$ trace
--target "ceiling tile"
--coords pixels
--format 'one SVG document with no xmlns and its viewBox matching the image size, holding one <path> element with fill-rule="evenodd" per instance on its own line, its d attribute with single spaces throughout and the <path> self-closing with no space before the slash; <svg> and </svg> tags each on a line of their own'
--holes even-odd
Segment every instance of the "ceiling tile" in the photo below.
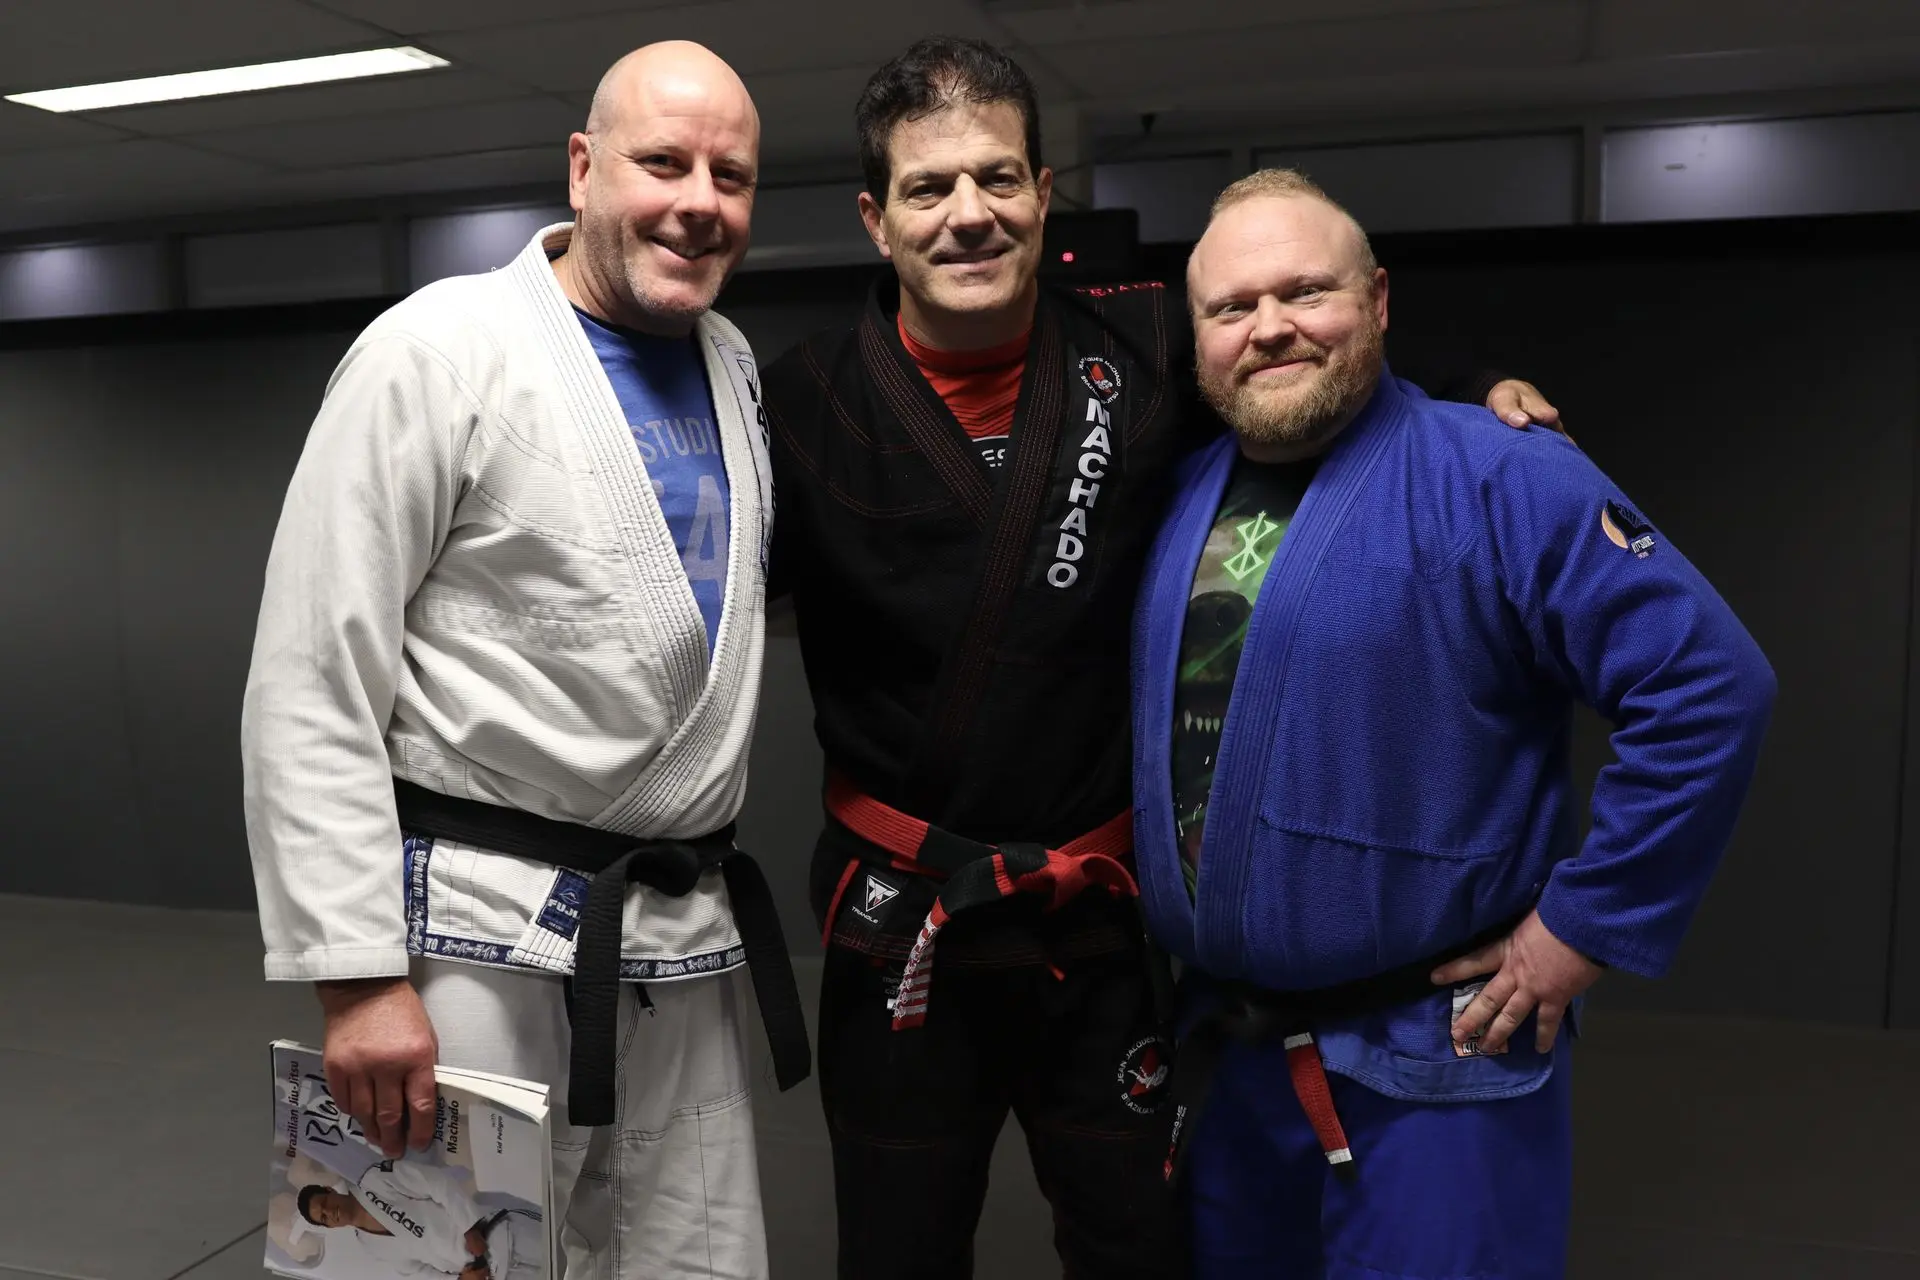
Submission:
<svg viewBox="0 0 1920 1280">
<path fill-rule="evenodd" d="M 909 5 L 871 0 L 845 0 L 835 5 L 832 23 L 822 21 L 818 9 L 788 0 L 722 0 L 716 3 L 616 13 L 560 22 L 433 35 L 427 42 L 435 51 L 463 65 L 480 68 L 547 90 L 590 90 L 612 62 L 635 47 L 658 40 L 687 38 L 713 49 L 745 77 L 772 72 L 858 67 L 867 72 L 931 30 L 990 37 L 996 33 L 975 8 L 958 0 L 931 0 Z"/>
<path fill-rule="evenodd" d="M 1834 43 L 1852 44 L 1881 39 L 1920 39 L 1920 4 L 1869 0 L 1745 0 L 1715 3 L 1674 4 L 1667 0 L 1602 0 L 1595 20 L 1595 57 L 1613 57 L 1655 54 L 1717 54 Z"/>
<path fill-rule="evenodd" d="M 584 123 L 576 109 L 544 97 L 524 97 L 510 101 L 464 105 L 342 119 L 300 122 L 192 135 L 191 142 L 208 150 L 287 170 L 337 168 L 407 159 L 429 159 L 459 154 L 549 146 L 557 170 L 564 170 L 567 137 Z"/>
<path fill-rule="evenodd" d="M 220 207 L 240 198 L 262 177 L 260 167 L 241 160 L 209 154 L 167 141 L 135 140 L 107 145 L 0 155 L 0 230 L 80 224 L 113 218 L 157 215 L 172 209 Z"/>
<path fill-rule="evenodd" d="M 402 112 L 431 107 L 500 100 L 520 96 L 522 91 L 493 77 L 477 72 L 448 69 L 428 72 L 232 96 L 165 103 L 89 114 L 88 119 L 145 135 L 172 136 L 236 128 Z"/>
<path fill-rule="evenodd" d="M 531 188 L 547 184 L 546 197 L 564 206 L 567 198 L 567 176 L 564 152 L 545 145 L 367 165 L 345 170 L 320 170 L 276 175 L 260 184 L 261 194 L 265 202 L 285 204 L 344 198 L 366 198 L 462 191 Z"/>
<path fill-rule="evenodd" d="M 1142 111 L 1237 99 L 1256 103 L 1300 80 L 1329 80 L 1386 73 L 1420 74 L 1457 68 L 1500 73 L 1537 66 L 1563 67 L 1579 58 L 1583 28 L 1581 7 L 1566 2 L 1504 11 L 1406 15 L 1353 22 L 1341 21 L 1247 33 L 1219 33 L 1087 46 L 1085 54 L 1109 71 L 1102 83 L 1112 90 L 1094 97 L 1103 106 L 1129 105 Z"/>
<path fill-rule="evenodd" d="M 530 15 L 529 0 L 317 0 L 318 6 L 345 17 L 353 18 L 400 34 L 415 35 L 476 30 L 499 26 L 525 26 Z M 641 9 L 675 7 L 688 4 L 691 0 L 542 0 L 538 8 L 544 20 L 550 21 L 630 12 Z"/>
<path fill-rule="evenodd" d="M 1132 0 L 1123 3 L 1097 4 L 1083 10 L 1067 4 L 1031 9 L 989 7 L 1008 31 L 1027 44 L 1042 47 L 1096 45 L 1117 40 L 1146 40 L 1160 37 L 1226 31 L 1251 35 L 1274 27 L 1359 20 L 1383 16 L 1442 13 L 1481 8 L 1514 8 L 1514 0 L 1344 0 L 1334 11 L 1322 0 L 1218 0 L 1200 5 L 1187 0 Z"/>
<path fill-rule="evenodd" d="M 110 143 L 124 139 L 124 133 L 83 119 L 0 101 L 0 152 L 79 145 Z"/>
<path fill-rule="evenodd" d="M 323 53 L 377 44 L 381 34 L 362 23 L 327 14 L 293 0 L 171 0 L 167 3 L 134 3 L 127 0 L 5 0 L 0 5 L 0 91 L 13 92 L 211 68 Z"/>
</svg>

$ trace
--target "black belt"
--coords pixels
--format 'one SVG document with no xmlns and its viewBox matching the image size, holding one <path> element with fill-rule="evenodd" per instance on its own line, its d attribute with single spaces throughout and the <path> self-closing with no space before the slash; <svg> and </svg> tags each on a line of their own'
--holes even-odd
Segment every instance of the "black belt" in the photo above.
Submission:
<svg viewBox="0 0 1920 1280">
<path fill-rule="evenodd" d="M 1250 1044 L 1309 1037 L 1315 1021 L 1382 1011 L 1410 1004 L 1443 990 L 1432 981 L 1433 970 L 1511 934 L 1526 917 L 1522 914 L 1483 931 L 1467 941 L 1423 959 L 1366 978 L 1310 990 L 1280 991 L 1242 982 L 1219 982 L 1220 1004 L 1199 1018 L 1179 1041 L 1169 1093 L 1176 1107 L 1174 1135 L 1166 1169 L 1169 1180 L 1177 1180 L 1183 1169 L 1186 1144 L 1204 1109 L 1220 1061 L 1229 1043 Z M 1338 1122 L 1327 1099 L 1324 1117 L 1314 1113 L 1321 1108 L 1303 1091 L 1301 1101 L 1331 1158 L 1335 1155 L 1322 1121 Z M 1345 1178 L 1354 1173 L 1350 1151 L 1332 1165 Z M 1318 1052 L 1313 1048 L 1311 1073 L 1318 1074 Z"/>
<path fill-rule="evenodd" d="M 587 1127 L 613 1123 L 623 905 L 626 885 L 637 882 L 675 898 L 692 893 L 702 872 L 718 865 L 722 871 L 773 1055 L 777 1084 L 783 1092 L 808 1077 L 811 1059 L 804 1014 L 772 893 L 755 860 L 733 848 L 733 827 L 690 840 L 641 839 L 477 801 L 450 797 L 396 778 L 395 789 L 400 825 L 405 831 L 569 868 L 592 878 L 578 926 L 570 1014 L 573 1021 L 568 1110 L 571 1124 Z"/>
</svg>

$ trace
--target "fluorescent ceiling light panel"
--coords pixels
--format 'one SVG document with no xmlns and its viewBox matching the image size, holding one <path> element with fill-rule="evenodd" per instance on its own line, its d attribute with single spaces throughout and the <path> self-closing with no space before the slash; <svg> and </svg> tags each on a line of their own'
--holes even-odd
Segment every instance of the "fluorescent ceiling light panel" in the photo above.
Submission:
<svg viewBox="0 0 1920 1280">
<path fill-rule="evenodd" d="M 231 94 L 425 70 L 448 66 L 446 60 L 412 47 L 397 47 L 10 95 L 5 100 L 54 112 L 95 111 L 150 103 Z"/>
</svg>

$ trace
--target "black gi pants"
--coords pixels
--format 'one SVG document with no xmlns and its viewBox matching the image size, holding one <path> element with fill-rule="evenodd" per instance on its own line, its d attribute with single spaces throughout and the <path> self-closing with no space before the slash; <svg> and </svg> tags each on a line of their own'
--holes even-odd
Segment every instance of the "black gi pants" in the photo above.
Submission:
<svg viewBox="0 0 1920 1280">
<path fill-rule="evenodd" d="M 1178 1280 L 1188 1272 L 1182 1215 L 1163 1175 L 1174 1112 L 1163 1083 L 1140 1095 L 1167 1051 L 1157 1036 L 1147 966 L 1138 948 L 1064 962 L 1060 979 L 1043 964 L 988 965 L 935 953 L 931 1005 L 925 1026 L 895 1032 L 886 1006 L 882 968 L 870 957 L 836 946 L 826 957 L 818 1035 L 820 1084 L 833 1150 L 841 1280 L 962 1280 L 973 1275 L 973 1239 L 983 1205 L 993 1147 L 1010 1110 L 1025 1131 L 1037 1179 L 1053 1210 L 1056 1244 L 1067 1280 Z"/>
</svg>

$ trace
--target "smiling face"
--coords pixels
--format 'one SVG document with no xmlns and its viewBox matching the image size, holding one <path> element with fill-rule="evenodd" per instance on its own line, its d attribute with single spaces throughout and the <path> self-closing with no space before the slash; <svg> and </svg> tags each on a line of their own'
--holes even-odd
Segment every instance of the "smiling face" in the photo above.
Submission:
<svg viewBox="0 0 1920 1280">
<path fill-rule="evenodd" d="M 305 1205 L 305 1215 L 311 1224 L 325 1228 L 339 1228 L 351 1225 L 355 1218 L 356 1204 L 350 1196 L 331 1190 L 324 1190 L 313 1193 Z"/>
<path fill-rule="evenodd" d="M 670 336 L 682 334 L 707 310 L 747 249 L 757 168 L 758 118 L 747 92 L 724 62 L 698 46 L 675 44 L 644 48 L 615 67 L 601 86 L 587 132 L 570 139 L 570 198 L 578 217 L 569 251 L 576 301 L 615 324 Z"/>
<path fill-rule="evenodd" d="M 1383 367 L 1387 304 L 1386 272 L 1373 267 L 1356 224 L 1335 206 L 1311 196 L 1258 196 L 1221 209 L 1194 250 L 1187 283 L 1195 323 L 1197 371 L 1203 395 L 1241 439 L 1242 451 L 1252 458 L 1277 461 L 1317 454 L 1354 418 L 1373 393 Z"/>
<path fill-rule="evenodd" d="M 1045 218 L 1051 190 L 1051 172 L 1032 173 L 1027 162 L 1025 121 L 1012 102 L 975 103 L 962 100 L 924 117 L 897 123 L 889 138 L 889 180 L 884 207 L 867 192 L 860 196 L 861 212 L 874 243 L 893 264 L 901 282 L 903 317 L 914 336 L 936 347 L 986 346 L 1015 337 L 1030 322 Z"/>
</svg>

